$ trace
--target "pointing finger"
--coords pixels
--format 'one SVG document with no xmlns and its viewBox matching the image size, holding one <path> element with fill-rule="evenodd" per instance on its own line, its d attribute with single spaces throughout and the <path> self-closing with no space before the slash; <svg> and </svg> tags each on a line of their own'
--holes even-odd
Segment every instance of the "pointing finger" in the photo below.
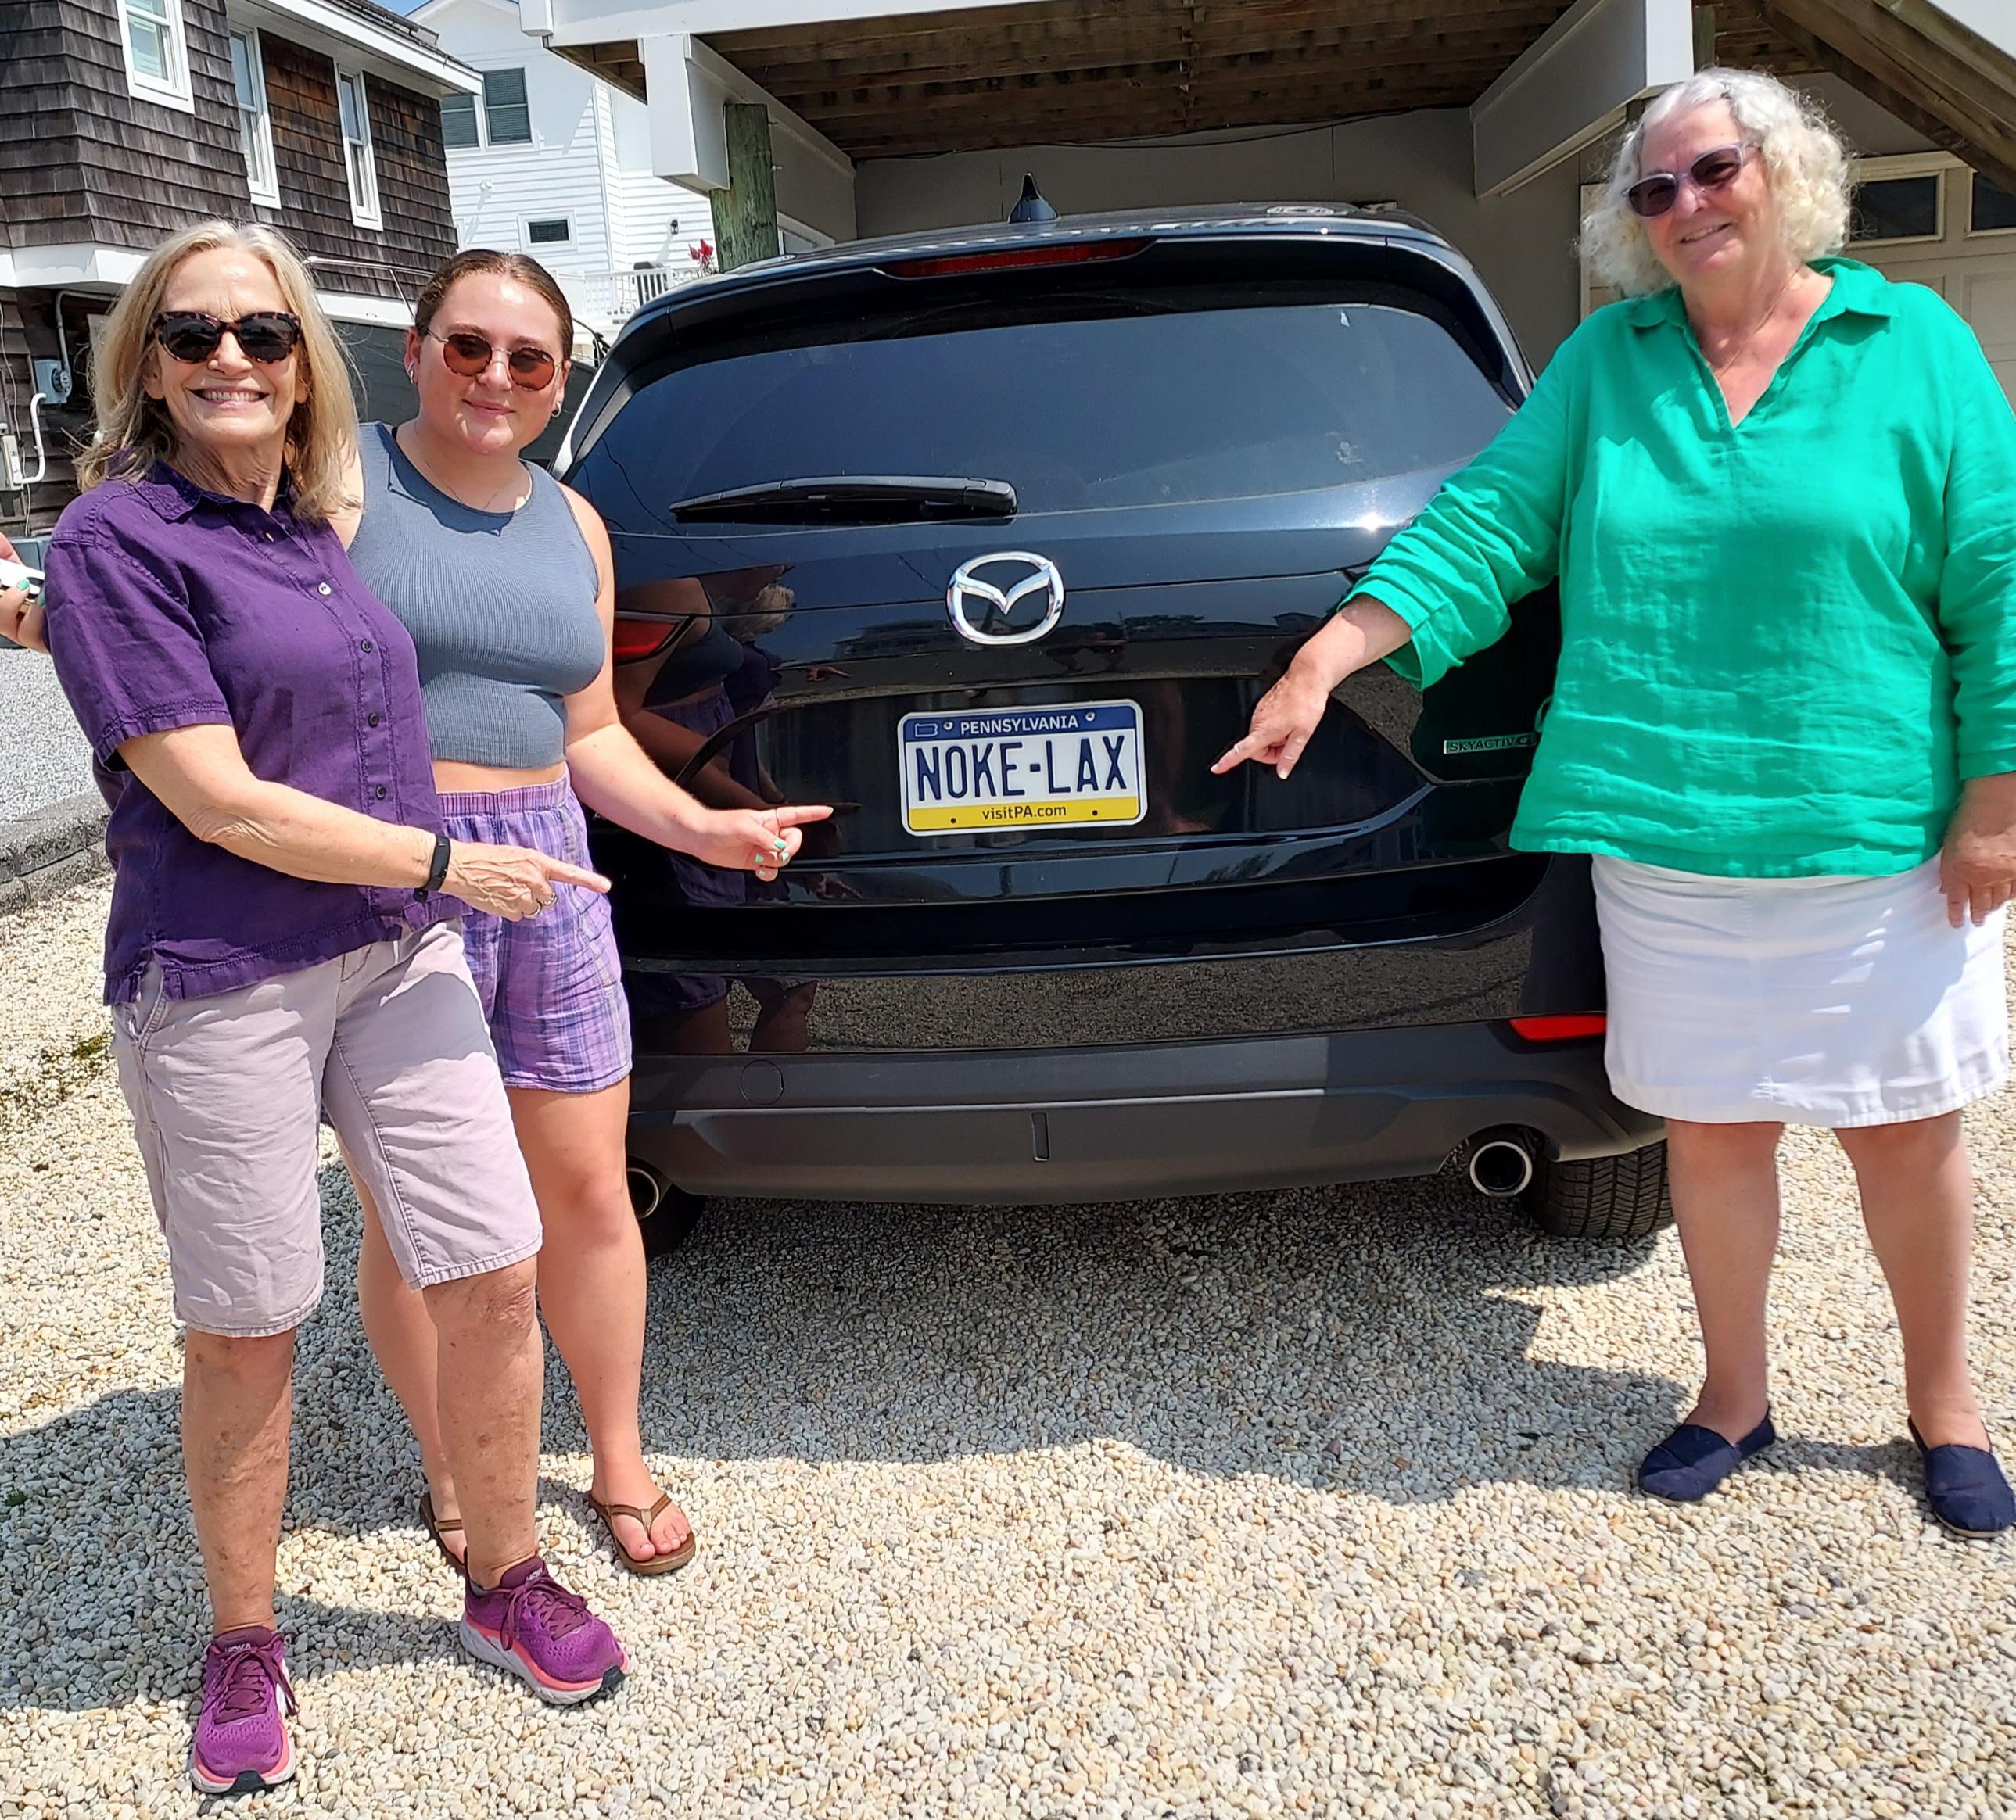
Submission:
<svg viewBox="0 0 2016 1820">
<path fill-rule="evenodd" d="M 549 879 L 571 884 L 599 894 L 606 894 L 610 890 L 610 880 L 603 875 L 541 854 L 539 858 L 542 871 Z"/>
<path fill-rule="evenodd" d="M 1211 768 L 1213 775 L 1222 775 L 1248 759 L 1262 756 L 1265 746 L 1258 734 L 1251 732 L 1227 750 Z"/>
</svg>

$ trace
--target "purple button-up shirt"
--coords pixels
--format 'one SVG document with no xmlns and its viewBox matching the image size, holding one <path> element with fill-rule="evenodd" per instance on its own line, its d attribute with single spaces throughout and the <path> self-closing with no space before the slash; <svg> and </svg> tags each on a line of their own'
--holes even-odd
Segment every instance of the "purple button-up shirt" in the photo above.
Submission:
<svg viewBox="0 0 2016 1820">
<path fill-rule="evenodd" d="M 64 511 L 47 552 L 47 638 L 59 681 L 95 753 L 95 777 L 110 807 L 106 846 L 116 875 L 106 942 L 106 1002 L 131 1000 L 150 960 L 159 964 L 166 995 L 185 999 L 239 988 L 461 913 L 461 904 L 411 890 L 315 883 L 270 869 L 196 839 L 121 762 L 117 748 L 131 738 L 193 725 L 230 725 L 253 773 L 387 822 L 440 828 L 415 650 L 402 624 L 358 581 L 333 531 L 203 490 L 173 469 L 157 465 L 145 480 L 103 482 Z"/>
</svg>

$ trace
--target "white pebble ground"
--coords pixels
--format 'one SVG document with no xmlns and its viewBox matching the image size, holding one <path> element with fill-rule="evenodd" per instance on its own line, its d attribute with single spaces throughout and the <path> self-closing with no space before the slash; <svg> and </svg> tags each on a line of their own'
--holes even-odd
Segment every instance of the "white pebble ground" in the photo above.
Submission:
<svg viewBox="0 0 2016 1820">
<path fill-rule="evenodd" d="M 412 1517 L 416 1458 L 360 1339 L 352 1285 L 357 1212 L 337 1179 L 328 1184 L 329 1297 L 301 1336 L 295 1463 L 280 1585 L 302 1701 L 296 1783 L 237 1811 L 275 1815 L 1057 1816 L 2006 1816 L 2016 1813 L 2016 1547 L 1950 1540 L 1928 1521 L 1906 1439 L 1894 1328 L 1834 1150 L 1804 1135 L 1787 1146 L 1787 1240 L 1774 1311 L 1781 1446 L 1705 1506 L 1673 1509 L 1633 1494 L 1632 1467 L 1691 1392 L 1697 1343 L 1676 1243 L 1589 1249 L 1541 1239 L 1449 1181 L 1077 1210 L 891 1210 L 831 1205 L 725 1206 L 653 1279 L 646 1442 L 700 1533 L 697 1564 L 669 1581 L 632 1581 L 614 1567 L 583 1501 L 589 1469 L 571 1393 L 550 1377 L 541 1523 L 553 1563 L 620 1628 L 636 1672 L 613 1700 L 556 1714 L 455 1648 L 455 1591 Z M 104 1047 L 93 976 L 104 890 L 94 886 L 0 927 L 0 1815 L 117 1819 L 198 1811 L 181 1779 L 205 1613 L 175 1453 L 178 1361 L 160 1248 Z M 1972 1120 L 1983 1185 L 1977 1346 L 1992 1419 L 2016 1439 L 2016 1138 L 2006 1100 Z"/>
<path fill-rule="evenodd" d="M 24 815 L 71 794 L 91 790 L 90 750 L 56 681 L 54 668 L 45 656 L 0 646 L 0 820 Z"/>
</svg>

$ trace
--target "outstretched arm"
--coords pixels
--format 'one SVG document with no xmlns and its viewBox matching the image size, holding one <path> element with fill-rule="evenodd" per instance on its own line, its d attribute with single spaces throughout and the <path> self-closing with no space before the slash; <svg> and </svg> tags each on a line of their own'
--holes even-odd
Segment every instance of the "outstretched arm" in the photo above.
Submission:
<svg viewBox="0 0 2016 1820">
<path fill-rule="evenodd" d="M 1397 613 L 1370 596 L 1359 596 L 1346 605 L 1300 649 L 1285 674 L 1256 703 L 1249 732 L 1213 764 L 1213 773 L 1221 775 L 1248 761 L 1274 767 L 1280 779 L 1288 778 L 1323 716 L 1332 692 L 1349 675 L 1399 649 L 1411 636 L 1408 625 Z"/>
<path fill-rule="evenodd" d="M 1400 532 L 1328 624 L 1301 647 L 1285 675 L 1257 703 L 1249 732 L 1219 760 L 1212 770 L 1220 775 L 1247 761 L 1271 765 L 1286 779 L 1320 722 L 1332 691 L 1353 672 L 1388 656 L 1409 680 L 1423 689 L 1505 632 L 1512 603 L 1554 577 L 1567 494 L 1573 359 L 1564 348 L 1494 441 L 1467 467 L 1449 478 L 1413 524 Z"/>
<path fill-rule="evenodd" d="M 594 682 L 567 699 L 567 757 L 574 788 L 583 803 L 601 815 L 657 843 L 726 869 L 753 871 L 760 879 L 772 879 L 799 850 L 803 825 L 828 818 L 832 811 L 821 804 L 729 809 L 710 809 L 667 776 L 621 721 L 613 685 L 613 649 Z M 567 498 L 596 563 L 599 577 L 597 606 L 607 642 L 614 632 L 613 556 L 606 530 L 591 506 L 569 489 Z"/>
</svg>

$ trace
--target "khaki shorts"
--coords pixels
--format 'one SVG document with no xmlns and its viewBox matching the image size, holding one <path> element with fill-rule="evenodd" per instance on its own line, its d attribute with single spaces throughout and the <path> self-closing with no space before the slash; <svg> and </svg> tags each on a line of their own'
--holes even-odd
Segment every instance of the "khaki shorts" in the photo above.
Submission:
<svg viewBox="0 0 2016 1820">
<path fill-rule="evenodd" d="M 169 1255 L 176 1314 L 196 1331 L 244 1338 L 289 1332 L 318 1304 L 322 1292 L 323 1259 L 317 1171 L 318 1124 L 326 1116 L 378 1207 L 390 1250 L 406 1282 L 421 1288 L 503 1268 L 537 1253 L 540 1221 L 488 1034 L 464 956 L 459 925 L 449 922 L 237 990 L 195 998 L 169 999 L 151 966 L 135 1001 L 113 1008 L 114 1055 Z"/>
</svg>

